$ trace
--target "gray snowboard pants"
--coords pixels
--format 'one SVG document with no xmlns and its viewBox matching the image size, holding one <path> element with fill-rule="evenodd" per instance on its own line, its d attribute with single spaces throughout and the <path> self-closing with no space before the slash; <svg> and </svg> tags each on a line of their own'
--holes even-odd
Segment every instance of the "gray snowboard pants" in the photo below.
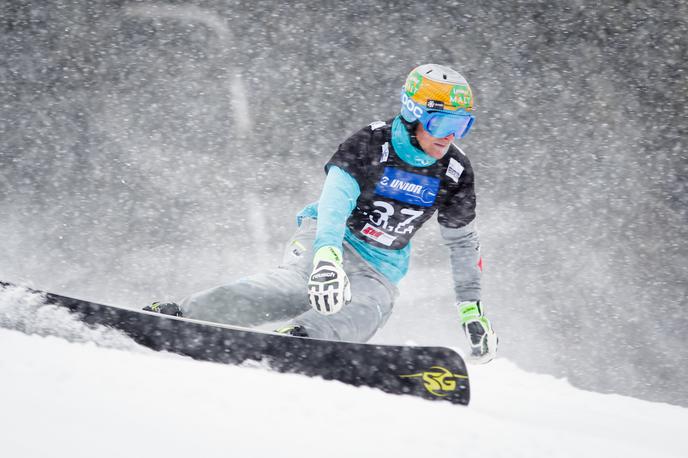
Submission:
<svg viewBox="0 0 688 458">
<path fill-rule="evenodd" d="M 351 283 L 352 301 L 336 314 L 325 316 L 310 308 L 308 303 L 307 282 L 312 270 L 313 245 L 317 220 L 305 218 L 287 245 L 281 266 L 266 272 L 244 277 L 230 284 L 213 288 L 191 295 L 180 302 L 184 317 L 249 327 L 275 321 L 290 320 L 290 324 L 303 325 L 309 337 L 357 342 L 366 342 L 384 325 L 391 313 L 394 301 L 398 295 L 398 288 L 363 260 L 360 256 L 348 243 L 344 242 L 343 267 Z"/>
</svg>

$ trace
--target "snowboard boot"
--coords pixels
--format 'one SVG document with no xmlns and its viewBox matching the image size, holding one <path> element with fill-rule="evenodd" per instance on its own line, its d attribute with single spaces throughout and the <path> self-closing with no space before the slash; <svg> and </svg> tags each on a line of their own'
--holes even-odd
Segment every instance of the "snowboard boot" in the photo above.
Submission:
<svg viewBox="0 0 688 458">
<path fill-rule="evenodd" d="M 157 302 L 153 302 L 151 305 L 143 307 L 143 311 L 150 311 L 167 315 L 170 315 L 179 317 L 183 316 L 182 312 L 178 304 L 172 302 L 166 303 Z"/>
<path fill-rule="evenodd" d="M 288 335 L 296 337 L 308 337 L 308 334 L 303 326 L 299 325 L 288 325 L 275 331 L 276 333 Z"/>
</svg>

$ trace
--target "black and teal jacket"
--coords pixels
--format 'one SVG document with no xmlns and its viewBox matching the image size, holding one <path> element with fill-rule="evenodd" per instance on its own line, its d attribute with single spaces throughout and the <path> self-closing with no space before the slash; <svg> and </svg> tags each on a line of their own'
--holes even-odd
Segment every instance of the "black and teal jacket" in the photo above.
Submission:
<svg viewBox="0 0 688 458">
<path fill-rule="evenodd" d="M 458 300 L 480 300 L 481 263 L 477 231 L 475 227 L 476 205 L 473 170 L 467 156 L 453 143 L 443 158 L 436 161 L 414 145 L 408 125 L 398 117 L 386 122 L 375 122 L 357 132 L 342 143 L 325 167 L 327 178 L 319 201 L 308 206 L 299 214 L 298 218 L 311 217 L 319 219 L 314 249 L 329 245 L 341 248 L 343 240 L 347 241 L 363 258 L 396 285 L 408 271 L 412 236 L 436 213 L 442 235 L 449 245 L 456 294 Z"/>
</svg>

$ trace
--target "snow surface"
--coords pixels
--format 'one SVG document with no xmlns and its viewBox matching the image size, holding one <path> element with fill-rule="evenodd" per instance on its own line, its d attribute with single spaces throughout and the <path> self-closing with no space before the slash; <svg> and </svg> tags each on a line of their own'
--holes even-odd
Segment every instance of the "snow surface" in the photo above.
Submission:
<svg viewBox="0 0 688 458">
<path fill-rule="evenodd" d="M 314 457 L 393 456 L 398 457 L 435 455 L 465 457 L 688 457 L 688 441 L 683 433 L 688 422 L 688 409 L 616 395 L 606 395 L 575 389 L 564 380 L 525 372 L 503 358 L 485 366 L 469 367 L 473 397 L 469 407 L 394 395 L 298 375 L 273 373 L 254 367 L 236 367 L 199 361 L 146 349 L 113 330 L 87 328 L 72 319 L 64 310 L 39 305 L 36 296 L 23 296 L 14 288 L 0 295 L 0 432 L 4 457 L 99 457 L 145 456 L 184 457 L 275 456 Z"/>
</svg>

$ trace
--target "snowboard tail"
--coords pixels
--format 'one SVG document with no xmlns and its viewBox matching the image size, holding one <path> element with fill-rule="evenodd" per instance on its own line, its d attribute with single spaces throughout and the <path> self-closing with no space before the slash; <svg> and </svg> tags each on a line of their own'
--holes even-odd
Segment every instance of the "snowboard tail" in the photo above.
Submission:
<svg viewBox="0 0 688 458">
<path fill-rule="evenodd" d="M 374 387 L 388 393 L 414 395 L 430 400 L 439 400 L 468 405 L 470 397 L 469 381 L 465 363 L 458 353 L 448 348 L 438 347 L 381 345 L 333 341 L 289 336 L 233 326 L 112 306 L 35 290 L 0 281 L 0 286 L 22 288 L 29 293 L 40 293 L 45 299 L 45 303 L 66 308 L 86 324 L 110 327 L 121 331 L 140 344 L 157 351 L 168 351 L 200 360 L 229 364 L 239 364 L 249 361 L 257 361 L 274 371 L 322 377 L 327 380 L 337 380 L 350 385 Z"/>
</svg>

